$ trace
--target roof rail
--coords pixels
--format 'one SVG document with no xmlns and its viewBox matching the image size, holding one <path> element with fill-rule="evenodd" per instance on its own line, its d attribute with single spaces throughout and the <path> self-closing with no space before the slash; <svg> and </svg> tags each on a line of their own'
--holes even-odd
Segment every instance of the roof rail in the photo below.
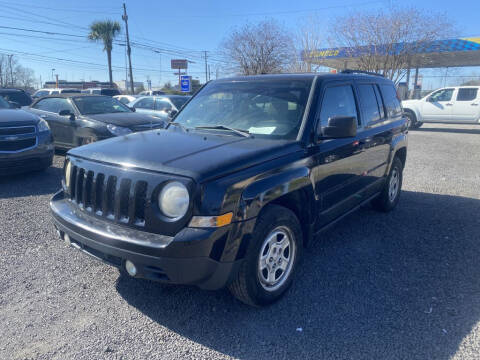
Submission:
<svg viewBox="0 0 480 360">
<path fill-rule="evenodd" d="M 383 74 L 367 71 L 359 70 L 349 69 L 345 69 L 340 71 L 342 72 L 340 73 L 346 74 L 350 74 L 357 73 L 371 75 L 375 76 L 379 76 L 384 77 L 384 75 Z"/>
</svg>

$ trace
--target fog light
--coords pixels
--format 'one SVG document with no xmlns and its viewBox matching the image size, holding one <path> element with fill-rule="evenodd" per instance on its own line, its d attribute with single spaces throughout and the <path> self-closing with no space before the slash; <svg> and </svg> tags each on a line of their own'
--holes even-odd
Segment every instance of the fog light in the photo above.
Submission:
<svg viewBox="0 0 480 360">
<path fill-rule="evenodd" d="M 69 246 L 71 245 L 71 241 L 69 235 L 65 233 L 64 238 L 65 243 Z"/>
<path fill-rule="evenodd" d="M 134 264 L 129 260 L 128 259 L 125 263 L 125 268 L 129 275 L 131 276 L 135 276 L 137 274 L 137 270 Z"/>
</svg>

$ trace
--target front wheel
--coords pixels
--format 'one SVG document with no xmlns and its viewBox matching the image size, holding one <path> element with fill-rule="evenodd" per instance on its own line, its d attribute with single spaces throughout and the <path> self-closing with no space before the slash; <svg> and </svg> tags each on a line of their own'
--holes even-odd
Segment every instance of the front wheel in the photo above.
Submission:
<svg viewBox="0 0 480 360">
<path fill-rule="evenodd" d="M 418 121 L 414 113 L 410 111 L 405 111 L 405 117 L 407 118 L 408 126 L 409 129 L 415 129 L 420 128 L 423 124 L 422 122 Z"/>
<path fill-rule="evenodd" d="M 246 256 L 236 277 L 229 286 L 231 293 L 241 301 L 249 305 L 257 306 L 266 305 L 278 300 L 291 285 L 294 273 L 302 252 L 303 242 L 301 226 L 295 214 L 290 210 L 284 207 L 276 205 L 268 205 L 262 212 L 257 221 L 253 236 L 247 250 Z"/>
<path fill-rule="evenodd" d="M 389 175 L 386 180 L 383 190 L 377 198 L 373 200 L 372 204 L 375 209 L 380 211 L 387 212 L 393 209 L 397 205 L 400 196 L 403 179 L 403 165 L 399 158 L 395 157 L 393 160 Z"/>
</svg>

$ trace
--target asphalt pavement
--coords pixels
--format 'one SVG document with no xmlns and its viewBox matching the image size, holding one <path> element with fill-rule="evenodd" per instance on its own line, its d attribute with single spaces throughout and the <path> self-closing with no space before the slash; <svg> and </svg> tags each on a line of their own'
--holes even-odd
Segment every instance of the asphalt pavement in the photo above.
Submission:
<svg viewBox="0 0 480 360">
<path fill-rule="evenodd" d="M 144 280 L 133 279 L 65 245 L 57 239 L 49 216 L 48 201 L 60 185 L 62 157 L 56 156 L 54 166 L 45 172 L 0 179 L 0 359 L 209 359 L 232 358 L 257 359 L 480 359 L 480 126 L 425 125 L 417 131 L 411 131 L 403 189 L 398 207 L 389 214 L 377 213 L 367 206 L 324 233 L 307 249 L 293 286 L 283 299 L 270 307 L 258 309 L 241 304 L 226 291 L 204 291 L 194 287 L 165 285 Z"/>
</svg>

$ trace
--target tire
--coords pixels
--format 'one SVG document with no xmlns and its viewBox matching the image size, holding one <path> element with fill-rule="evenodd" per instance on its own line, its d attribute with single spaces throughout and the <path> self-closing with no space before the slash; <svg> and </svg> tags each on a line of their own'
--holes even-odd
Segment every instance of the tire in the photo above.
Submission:
<svg viewBox="0 0 480 360">
<path fill-rule="evenodd" d="M 303 239 L 301 227 L 298 219 L 292 211 L 284 207 L 276 205 L 267 205 L 258 217 L 252 238 L 248 246 L 245 258 L 235 278 L 229 286 L 230 292 L 239 300 L 248 305 L 257 306 L 267 305 L 279 299 L 291 285 L 295 271 L 303 250 Z M 280 243 L 284 246 L 282 252 Z"/>
<path fill-rule="evenodd" d="M 417 119 L 415 115 L 412 111 L 405 111 L 405 116 L 407 117 L 408 123 L 408 128 L 412 129 L 416 129 L 421 127 L 424 124 L 421 122 L 417 121 Z"/>
<path fill-rule="evenodd" d="M 371 202 L 375 210 L 384 212 L 388 212 L 395 208 L 398 202 L 400 197 L 403 178 L 403 165 L 400 159 L 396 155 L 393 160 L 390 172 L 387 178 L 383 189 L 379 196 Z"/>
</svg>

